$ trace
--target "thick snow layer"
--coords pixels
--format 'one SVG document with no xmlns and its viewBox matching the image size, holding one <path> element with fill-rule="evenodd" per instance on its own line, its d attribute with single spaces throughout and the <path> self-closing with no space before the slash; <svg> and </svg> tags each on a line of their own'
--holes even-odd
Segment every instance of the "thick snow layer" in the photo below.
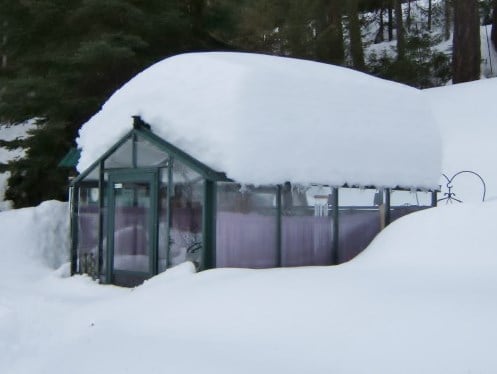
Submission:
<svg viewBox="0 0 497 374">
<path fill-rule="evenodd" d="M 181 55 L 166 59 L 143 71 L 117 91 L 104 105 L 101 111 L 80 129 L 78 144 L 82 151 L 78 169 L 83 171 L 131 128 L 131 115 L 139 115 L 151 125 L 154 132 L 215 170 L 225 172 L 229 177 L 242 183 L 273 184 L 288 180 L 301 183 L 315 182 L 335 185 L 352 184 L 362 185 L 422 187 L 431 188 L 438 186 L 441 156 L 439 134 L 420 91 L 403 85 L 382 80 L 344 68 L 302 60 L 254 54 L 230 53 L 197 53 Z"/>
<path fill-rule="evenodd" d="M 487 185 L 487 199 L 497 199 L 497 174 L 495 170 L 497 159 L 497 148 L 495 142 L 497 138 L 497 127 L 494 122 L 492 109 L 497 91 L 497 78 L 483 80 L 431 89 L 423 91 L 431 107 L 435 117 L 439 125 L 442 136 L 443 162 L 443 172 L 450 176 L 462 170 L 471 170 L 480 174 L 484 179 Z M 454 192 L 465 201 L 481 201 L 482 193 L 482 185 L 478 178 L 467 173 L 454 180 Z"/>
<path fill-rule="evenodd" d="M 381 234 L 366 251 L 352 262 L 334 267 L 257 270 L 221 269 L 194 274 L 192 265 L 187 263 L 160 275 L 133 290 L 94 284 L 86 277 L 61 278 L 65 271 L 52 272 L 40 262 L 46 255 L 33 253 L 41 238 L 36 232 L 54 227 L 62 219 L 65 206 L 49 203 L 36 208 L 0 213 L 0 232 L 2 257 L 0 268 L 0 372 L 20 374 L 54 374 L 100 372 L 117 373 L 130 372 L 187 374 L 192 373 L 283 373 L 404 374 L 494 373 L 497 368 L 497 358 L 495 354 L 497 301 L 497 252 L 495 248 L 494 219 L 497 204 L 461 205 L 430 209 L 396 221 Z M 59 240 L 44 240 L 58 246 L 65 236 L 59 230 Z"/>
</svg>

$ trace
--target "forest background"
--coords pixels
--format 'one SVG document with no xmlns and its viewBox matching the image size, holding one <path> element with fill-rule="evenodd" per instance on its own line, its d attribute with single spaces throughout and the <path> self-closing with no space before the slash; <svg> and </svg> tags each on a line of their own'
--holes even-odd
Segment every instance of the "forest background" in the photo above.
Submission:
<svg viewBox="0 0 497 374">
<path fill-rule="evenodd" d="M 488 42 L 497 45 L 497 0 L 142 0 L 0 0 L 0 124 L 13 126 L 30 121 L 33 125 L 27 138 L 0 142 L 0 146 L 8 149 L 25 148 L 25 156 L 0 165 L 0 172 L 10 172 L 5 199 L 11 200 L 15 207 L 32 206 L 49 199 L 66 200 L 68 178 L 75 170 L 58 167 L 59 162 L 74 145 L 78 130 L 101 106 L 113 92 L 141 70 L 162 59 L 180 53 L 198 51 L 232 51 L 255 52 L 300 58 L 344 66 L 420 88 L 424 88 L 481 79 L 480 25 L 492 25 Z"/>
</svg>

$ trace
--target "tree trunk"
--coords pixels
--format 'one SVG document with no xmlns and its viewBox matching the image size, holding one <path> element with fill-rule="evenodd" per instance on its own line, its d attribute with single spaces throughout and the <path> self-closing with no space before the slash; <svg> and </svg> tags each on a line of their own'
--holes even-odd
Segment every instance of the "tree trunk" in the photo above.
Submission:
<svg viewBox="0 0 497 374">
<path fill-rule="evenodd" d="M 361 29 L 358 14 L 358 5 L 357 0 L 347 0 L 347 8 L 348 20 L 350 43 L 350 48 L 353 66 L 356 70 L 364 71 L 365 67 L 364 56 L 362 42 Z"/>
<path fill-rule="evenodd" d="M 449 40 L 450 39 L 451 27 L 451 7 L 450 0 L 444 0 L 444 36 L 445 40 Z"/>
<path fill-rule="evenodd" d="M 317 49 L 317 55 L 319 60 L 321 61 L 338 65 L 343 65 L 345 57 L 342 22 L 343 8 L 343 0 L 332 0 L 329 2 L 328 17 L 328 25 L 318 38 Z"/>
<path fill-rule="evenodd" d="M 479 32 L 480 28 L 479 15 L 478 0 L 454 0 L 454 24 L 453 47 L 453 83 L 458 83 L 471 81 L 480 79 L 480 64 L 481 60 L 480 41 L 480 36 Z"/>
<path fill-rule="evenodd" d="M 383 18 L 384 14 L 384 10 L 383 5 L 380 9 L 379 20 L 379 29 L 377 34 L 375 38 L 375 43 L 379 43 L 384 41 L 384 20 Z"/>
<path fill-rule="evenodd" d="M 491 37 L 492 43 L 495 49 L 497 49 L 497 0 L 493 0 L 492 5 L 492 16 L 491 22 L 492 20 Z"/>
<path fill-rule="evenodd" d="M 394 0 L 389 0 L 387 1 L 388 13 L 388 33 L 389 41 L 392 41 L 393 39 L 393 10 L 392 1 Z"/>
<path fill-rule="evenodd" d="M 395 13 L 397 44 L 397 60 L 399 61 L 404 59 L 405 55 L 405 40 L 403 23 L 402 6 L 402 0 L 395 0 Z"/>
</svg>

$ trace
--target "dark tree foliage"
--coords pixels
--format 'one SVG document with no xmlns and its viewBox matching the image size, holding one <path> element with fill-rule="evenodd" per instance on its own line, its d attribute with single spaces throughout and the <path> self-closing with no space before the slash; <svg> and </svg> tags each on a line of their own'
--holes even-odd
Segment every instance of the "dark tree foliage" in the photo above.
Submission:
<svg viewBox="0 0 497 374">
<path fill-rule="evenodd" d="M 229 48 L 228 44 L 218 41 L 207 29 L 209 15 L 203 1 L 195 0 L 180 2 L 173 0 L 36 0 L 12 1 L 0 0 L 2 31 L 9 41 L 2 52 L 6 54 L 8 63 L 0 71 L 0 122 L 13 124 L 34 119 L 37 125 L 23 145 L 27 148 L 26 158 L 11 162 L 8 167 L 11 172 L 6 198 L 13 200 L 16 207 L 34 205 L 46 199 L 65 199 L 68 171 L 58 168 L 57 164 L 74 143 L 79 127 L 98 111 L 103 102 L 120 86 L 145 67 L 163 58 L 180 52 Z"/>
</svg>

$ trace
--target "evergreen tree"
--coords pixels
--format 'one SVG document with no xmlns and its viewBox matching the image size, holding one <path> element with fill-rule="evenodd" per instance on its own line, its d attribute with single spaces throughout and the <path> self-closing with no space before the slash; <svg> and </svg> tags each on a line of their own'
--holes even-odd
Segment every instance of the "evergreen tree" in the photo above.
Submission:
<svg viewBox="0 0 497 374">
<path fill-rule="evenodd" d="M 148 0 L 144 3 L 133 0 L 48 0 L 12 2 L 0 0 L 3 20 L 8 26 L 8 67 L 1 70 L 0 81 L 2 89 L 0 93 L 0 122 L 16 123 L 36 118 L 36 128 L 24 143 L 27 150 L 26 158 L 9 163 L 11 174 L 6 197 L 13 200 L 16 207 L 38 204 L 41 200 L 65 197 L 68 171 L 57 168 L 57 164 L 74 142 L 79 127 L 90 118 L 113 92 L 143 68 L 165 57 L 185 51 L 221 49 L 225 44 L 218 42 L 207 30 L 209 13 L 204 13 L 205 7 L 195 8 L 193 3 L 185 3 L 172 0 Z"/>
</svg>

